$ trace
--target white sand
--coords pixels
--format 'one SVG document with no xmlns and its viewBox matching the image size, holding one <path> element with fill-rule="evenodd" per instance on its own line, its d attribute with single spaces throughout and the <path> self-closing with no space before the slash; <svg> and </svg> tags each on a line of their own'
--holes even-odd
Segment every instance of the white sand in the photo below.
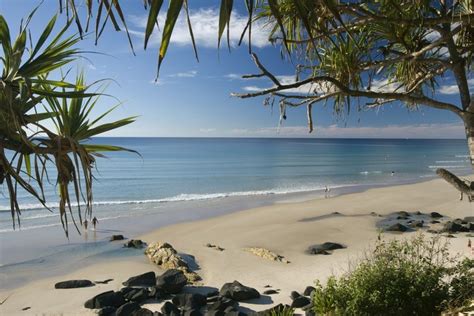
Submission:
<svg viewBox="0 0 474 316">
<path fill-rule="evenodd" d="M 436 212 L 455 218 L 474 216 L 474 204 L 459 200 L 459 194 L 451 187 L 440 179 L 417 184 L 373 189 L 365 192 L 295 203 L 283 203 L 235 213 L 206 220 L 169 226 L 140 237 L 147 242 L 168 241 L 180 252 L 194 255 L 199 266 L 198 273 L 203 277 L 205 285 L 219 288 L 223 283 L 237 280 L 262 292 L 267 284 L 281 290 L 280 294 L 266 297 L 254 304 L 241 304 L 255 310 L 267 309 L 277 303 L 290 303 L 289 293 L 293 290 L 302 291 L 316 279 L 325 280 L 329 275 L 342 273 L 377 239 L 378 231 L 375 224 L 382 218 L 369 214 L 375 212 L 383 215 L 400 211 L 417 212 Z M 152 265 L 144 256 L 119 262 L 115 259 L 79 270 L 67 275 L 36 281 L 16 289 L 0 293 L 0 300 L 10 296 L 0 308 L 0 315 L 94 315 L 94 312 L 83 307 L 84 302 L 96 294 L 109 290 L 121 289 L 121 282 L 134 275 L 152 270 L 160 273 L 159 269 Z M 71 279 L 103 280 L 109 278 L 115 279 L 111 283 L 83 289 L 54 290 L 55 282 Z M 327 256 L 312 256 L 304 253 L 309 246 L 328 241 L 342 243 L 348 247 Z M 242 250 L 246 247 L 264 247 L 284 256 L 292 263 L 286 264 L 262 259 Z M 457 234 L 456 238 L 450 238 L 452 252 L 467 256 L 473 256 L 467 247 L 467 234 Z M 405 238 L 413 233 L 385 234 L 385 238 Z M 208 243 L 216 244 L 226 249 L 221 252 L 204 246 Z M 159 311 L 159 304 L 147 304 L 147 308 Z M 336 211 L 345 216 L 324 216 Z M 32 307 L 27 311 L 20 311 L 25 306 Z"/>
</svg>

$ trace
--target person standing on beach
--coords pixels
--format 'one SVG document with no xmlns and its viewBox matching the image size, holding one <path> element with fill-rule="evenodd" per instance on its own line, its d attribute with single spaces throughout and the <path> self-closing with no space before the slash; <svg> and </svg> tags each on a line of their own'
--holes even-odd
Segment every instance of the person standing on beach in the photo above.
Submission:
<svg viewBox="0 0 474 316">
<path fill-rule="evenodd" d="M 88 222 L 86 218 L 83 223 L 85 231 L 86 230 L 87 231 L 88 226 Z"/>
<path fill-rule="evenodd" d="M 92 223 L 95 231 L 96 228 L 96 224 L 97 226 L 98 221 L 96 217 L 95 216 L 92 220 Z"/>
</svg>

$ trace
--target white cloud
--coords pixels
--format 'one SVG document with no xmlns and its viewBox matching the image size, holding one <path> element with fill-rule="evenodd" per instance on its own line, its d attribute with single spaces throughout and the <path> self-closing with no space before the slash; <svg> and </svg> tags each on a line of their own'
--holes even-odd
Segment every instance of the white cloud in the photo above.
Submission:
<svg viewBox="0 0 474 316">
<path fill-rule="evenodd" d="M 453 84 L 454 85 L 444 85 L 440 86 L 438 90 L 437 90 L 440 94 L 449 95 L 459 94 L 459 90 L 457 85 Z M 474 78 L 468 80 L 469 89 L 472 91 L 474 90 Z"/>
<path fill-rule="evenodd" d="M 255 137 L 307 137 L 330 138 L 464 138 L 464 129 L 461 123 L 434 123 L 432 124 L 400 125 L 389 125 L 381 127 L 341 127 L 335 124 L 327 126 L 315 126 L 314 132 L 310 134 L 307 126 L 289 126 L 245 129 L 234 129 L 229 131 L 226 136 Z"/>
<path fill-rule="evenodd" d="M 400 85 L 399 83 L 393 82 L 389 83 L 389 79 L 373 79 L 371 83 L 370 91 L 377 92 L 391 92 L 396 91 L 400 92 L 403 88 L 396 90 Z"/>
<path fill-rule="evenodd" d="M 200 128 L 199 131 L 201 133 L 213 133 L 217 131 L 217 129 L 215 128 Z"/>
<path fill-rule="evenodd" d="M 231 73 L 230 73 L 223 76 L 225 77 L 225 78 L 233 80 L 237 79 L 240 80 L 245 80 L 244 77 L 243 79 L 241 74 Z"/>
<path fill-rule="evenodd" d="M 218 31 L 219 11 L 214 8 L 201 8 L 197 10 L 191 10 L 190 15 L 193 31 L 197 46 L 217 48 L 217 37 Z M 179 45 L 192 45 L 187 23 L 183 12 L 178 19 L 174 28 L 171 38 L 171 43 Z M 230 20 L 230 42 L 233 47 L 237 46 L 239 39 L 249 17 L 233 12 Z M 252 26 L 252 45 L 258 47 L 262 47 L 270 45 L 268 40 L 269 30 L 262 22 L 255 22 Z M 144 36 L 144 31 L 147 21 L 147 16 L 130 16 L 130 19 L 133 24 L 141 29 L 141 31 L 136 31 L 132 30 L 130 33 L 143 38 Z M 149 45 L 157 46 L 160 43 L 162 30 L 157 30 L 156 27 L 150 39 Z M 161 13 L 158 17 L 158 24 L 162 27 L 165 22 L 165 14 Z M 224 33 L 221 45 L 225 46 L 226 37 Z M 248 36 L 245 36 L 243 42 L 248 44 Z"/>
<path fill-rule="evenodd" d="M 192 71 L 182 72 L 180 72 L 175 74 L 167 75 L 170 77 L 187 78 L 197 77 L 195 76 L 199 73 L 197 71 L 193 70 Z"/>
</svg>

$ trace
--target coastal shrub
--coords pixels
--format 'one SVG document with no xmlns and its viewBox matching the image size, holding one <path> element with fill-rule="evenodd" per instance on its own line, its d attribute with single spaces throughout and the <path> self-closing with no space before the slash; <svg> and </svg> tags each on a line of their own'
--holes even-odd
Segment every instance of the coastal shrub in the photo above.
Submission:
<svg viewBox="0 0 474 316">
<path fill-rule="evenodd" d="M 285 306 L 281 309 L 275 309 L 270 311 L 269 316 L 293 316 L 294 314 L 294 309 L 288 306 Z"/>
<path fill-rule="evenodd" d="M 378 241 L 373 251 L 365 256 L 353 269 L 339 278 L 330 277 L 324 287 L 318 280 L 313 295 L 314 310 L 317 314 L 332 315 L 435 315 L 446 309 L 455 309 L 469 304 L 473 298 L 474 279 L 473 270 L 474 262 L 469 258 L 457 263 L 457 259 L 449 254 L 447 241 L 438 237 L 427 239 L 421 234 L 409 240 Z"/>
</svg>

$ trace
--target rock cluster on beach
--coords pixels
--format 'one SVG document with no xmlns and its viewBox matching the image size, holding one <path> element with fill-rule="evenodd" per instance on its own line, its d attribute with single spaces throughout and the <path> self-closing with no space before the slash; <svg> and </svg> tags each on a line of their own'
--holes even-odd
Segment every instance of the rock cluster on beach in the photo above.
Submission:
<svg viewBox="0 0 474 316">
<path fill-rule="evenodd" d="M 274 261 L 285 263 L 291 263 L 283 256 L 275 253 L 267 249 L 259 247 L 252 247 L 250 248 L 244 248 L 244 250 L 262 258 Z"/>
<path fill-rule="evenodd" d="M 419 212 L 410 213 L 405 211 L 401 211 L 389 215 L 377 224 L 385 231 L 390 232 L 410 232 L 425 228 L 428 233 L 446 233 L 450 234 L 474 231 L 474 217 L 468 217 L 461 219 L 450 220 L 450 219 L 437 212 L 433 212 L 426 214 Z"/>
<path fill-rule="evenodd" d="M 192 285 L 201 280 L 201 277 L 190 269 L 188 264 L 177 252 L 171 245 L 165 242 L 164 243 L 158 242 L 154 242 L 147 247 L 145 251 L 146 256 L 154 263 L 160 267 L 165 270 L 172 269 L 176 269 L 182 271 L 185 276 Z"/>
</svg>

